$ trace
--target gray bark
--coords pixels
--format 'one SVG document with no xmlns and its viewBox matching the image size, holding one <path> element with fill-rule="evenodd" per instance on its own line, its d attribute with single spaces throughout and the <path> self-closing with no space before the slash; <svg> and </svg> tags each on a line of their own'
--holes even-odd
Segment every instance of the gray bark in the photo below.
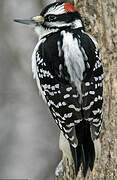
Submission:
<svg viewBox="0 0 117 180">
<path fill-rule="evenodd" d="M 104 68 L 104 92 L 103 97 L 104 95 L 103 114 L 103 125 L 100 137 L 102 148 L 100 160 L 95 162 L 95 166 L 94 167 L 93 172 L 88 172 L 86 179 L 89 180 L 113 180 L 117 179 L 117 138 L 117 129 L 116 131 L 117 123 L 117 1 L 115 0 L 76 0 L 67 0 L 64 2 L 72 2 L 73 5 L 75 1 L 75 5 L 81 14 L 85 23 L 86 30 L 95 37 L 99 45 L 100 51 L 101 51 Z M 72 180 L 76 179 L 74 173 L 73 166 L 69 165 L 69 161 L 64 160 L 63 163 L 62 170 L 58 174 L 55 179 L 58 180 Z M 83 179 L 81 171 L 78 174 L 77 180 Z"/>
</svg>

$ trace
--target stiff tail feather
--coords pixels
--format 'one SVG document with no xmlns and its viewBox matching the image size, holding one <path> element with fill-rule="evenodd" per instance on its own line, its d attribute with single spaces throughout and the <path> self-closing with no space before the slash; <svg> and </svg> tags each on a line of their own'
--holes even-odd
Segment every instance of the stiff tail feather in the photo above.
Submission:
<svg viewBox="0 0 117 180">
<path fill-rule="evenodd" d="M 76 176 L 77 176 L 79 169 L 82 163 L 82 172 L 84 177 L 86 176 L 88 168 L 90 168 L 91 172 L 93 169 L 95 158 L 95 149 L 94 144 L 92 140 L 90 130 L 90 126 L 89 122 L 83 120 L 83 121 L 76 126 L 76 135 L 78 139 L 78 145 L 75 149 L 71 144 L 70 146 L 74 162 L 75 166 L 75 170 Z"/>
</svg>

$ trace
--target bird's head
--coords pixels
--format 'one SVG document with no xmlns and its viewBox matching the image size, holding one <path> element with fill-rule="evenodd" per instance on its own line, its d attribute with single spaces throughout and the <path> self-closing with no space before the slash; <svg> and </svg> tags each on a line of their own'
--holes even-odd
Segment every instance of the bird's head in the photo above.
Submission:
<svg viewBox="0 0 117 180">
<path fill-rule="evenodd" d="M 25 24 L 30 25 L 32 25 L 35 29 L 38 35 L 42 37 L 47 34 L 61 30 L 67 28 L 71 28 L 73 29 L 80 28 L 84 29 L 84 25 L 83 25 L 81 17 L 78 11 L 75 7 L 68 3 L 58 2 L 56 2 L 49 5 L 43 9 L 39 16 L 32 17 L 30 20 L 25 20 L 15 19 L 16 22 Z"/>
</svg>

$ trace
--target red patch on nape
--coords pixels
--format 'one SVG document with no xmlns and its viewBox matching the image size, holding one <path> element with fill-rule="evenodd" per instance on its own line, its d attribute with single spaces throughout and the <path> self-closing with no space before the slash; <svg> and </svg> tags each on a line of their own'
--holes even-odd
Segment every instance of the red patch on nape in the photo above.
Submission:
<svg viewBox="0 0 117 180">
<path fill-rule="evenodd" d="M 74 12 L 78 11 L 76 8 L 69 3 L 66 3 L 64 6 L 64 8 L 67 14 L 69 12 Z"/>
</svg>

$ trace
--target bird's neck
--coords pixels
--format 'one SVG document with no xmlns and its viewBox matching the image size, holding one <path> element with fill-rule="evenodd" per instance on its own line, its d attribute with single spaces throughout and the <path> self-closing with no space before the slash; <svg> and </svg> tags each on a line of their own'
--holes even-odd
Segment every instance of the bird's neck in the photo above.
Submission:
<svg viewBox="0 0 117 180">
<path fill-rule="evenodd" d="M 54 33 L 60 30 L 56 28 L 55 29 L 53 28 L 54 29 L 45 28 L 42 26 L 38 27 L 36 27 L 35 30 L 38 36 L 39 36 L 39 40 L 48 35 L 52 33 Z"/>
</svg>

